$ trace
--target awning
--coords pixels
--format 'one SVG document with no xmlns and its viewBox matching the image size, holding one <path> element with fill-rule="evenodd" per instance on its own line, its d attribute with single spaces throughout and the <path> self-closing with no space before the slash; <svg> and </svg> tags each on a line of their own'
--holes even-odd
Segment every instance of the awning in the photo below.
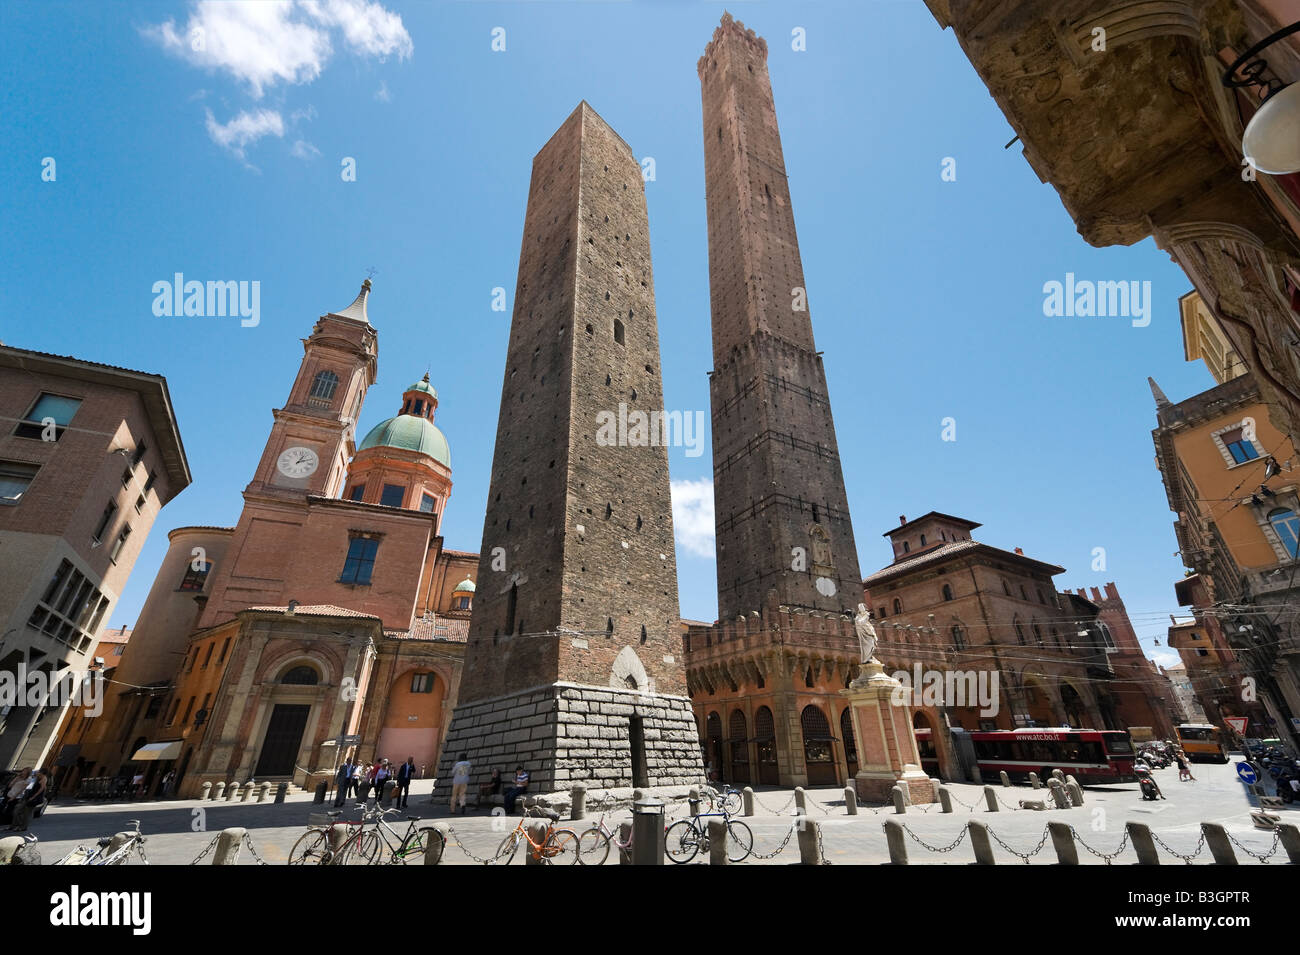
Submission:
<svg viewBox="0 0 1300 955">
<path fill-rule="evenodd" d="M 159 761 L 176 759 L 180 754 L 183 743 L 182 739 L 164 742 L 150 743 L 142 747 L 131 757 L 131 761 Z"/>
</svg>

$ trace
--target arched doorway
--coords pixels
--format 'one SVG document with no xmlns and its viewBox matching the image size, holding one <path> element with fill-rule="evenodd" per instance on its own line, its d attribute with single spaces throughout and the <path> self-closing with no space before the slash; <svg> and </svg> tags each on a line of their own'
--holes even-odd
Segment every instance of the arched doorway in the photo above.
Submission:
<svg viewBox="0 0 1300 955">
<path fill-rule="evenodd" d="M 738 784 L 751 782 L 749 763 L 749 748 L 746 717 L 743 711 L 735 708 L 729 716 L 728 737 L 731 761 L 729 783 Z"/>
<path fill-rule="evenodd" d="M 720 778 L 725 766 L 722 724 L 720 715 L 715 711 L 709 713 L 706 720 L 706 739 L 707 769 L 711 774 L 712 779 Z"/>
<path fill-rule="evenodd" d="M 948 778 L 941 773 L 940 744 L 935 727 L 927 714 L 918 710 L 913 713 L 913 725 L 922 769 L 930 778 Z"/>
<path fill-rule="evenodd" d="M 253 775 L 261 778 L 290 776 L 294 774 L 304 731 L 311 711 L 311 705 L 307 703 L 275 703 L 269 717 Z M 288 668 L 276 682 L 283 686 L 315 686 L 319 684 L 319 672 L 311 665 L 299 664 Z"/>
<path fill-rule="evenodd" d="M 766 706 L 760 706 L 755 715 L 755 735 L 758 783 L 766 785 L 776 785 L 780 782 L 772 711 Z"/>
<path fill-rule="evenodd" d="M 809 786 L 826 785 L 837 785 L 838 775 L 834 761 L 832 744 L 833 740 L 828 720 L 821 708 L 814 704 L 808 704 L 801 713 L 801 725 L 804 744 L 808 782 Z"/>
<path fill-rule="evenodd" d="M 840 720 L 841 734 L 845 751 L 847 766 L 850 780 L 855 778 L 859 768 L 856 741 L 853 729 L 851 707 L 845 707 L 841 714 Z"/>
<path fill-rule="evenodd" d="M 1077 690 L 1067 682 L 1062 682 L 1060 690 L 1062 705 L 1070 725 L 1076 728 L 1087 728 L 1088 719 L 1086 706 Z"/>
<path fill-rule="evenodd" d="M 1022 684 L 1022 694 L 1024 701 L 1024 715 L 1032 721 L 1029 725 L 1040 727 L 1053 726 L 1057 721 L 1051 705 L 1050 693 L 1044 681 L 1038 676 L 1025 675 Z"/>
</svg>

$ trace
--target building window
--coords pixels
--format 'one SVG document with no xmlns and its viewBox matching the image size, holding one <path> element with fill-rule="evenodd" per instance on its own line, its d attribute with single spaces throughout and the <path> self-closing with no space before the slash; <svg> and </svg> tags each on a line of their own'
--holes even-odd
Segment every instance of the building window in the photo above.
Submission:
<svg viewBox="0 0 1300 955">
<path fill-rule="evenodd" d="M 227 637 L 224 642 L 217 663 L 221 664 L 225 659 L 231 642 L 231 638 Z"/>
<path fill-rule="evenodd" d="M 878 612 L 879 616 L 879 619 L 883 620 L 887 618 L 886 609 L 884 606 L 880 607 Z"/>
<path fill-rule="evenodd" d="M 106 506 L 99 522 L 92 536 L 95 542 L 101 542 L 118 508 L 115 501 L 110 501 Z"/>
<path fill-rule="evenodd" d="M 197 698 L 192 695 L 187 704 L 181 720 L 182 724 L 187 723 Z"/>
<path fill-rule="evenodd" d="M 139 465 L 143 457 L 147 450 L 147 443 L 141 439 L 138 443 L 132 456 L 131 463 L 133 468 Z"/>
<path fill-rule="evenodd" d="M 405 487 L 400 485 L 386 485 L 383 486 L 380 504 L 385 506 L 401 508 L 405 492 Z"/>
<path fill-rule="evenodd" d="M 919 543 L 923 548 L 926 544 L 926 535 L 922 534 L 921 533 Z"/>
<path fill-rule="evenodd" d="M 340 582 L 358 584 L 370 584 L 373 568 L 379 542 L 375 539 L 358 537 L 351 539 Z"/>
<path fill-rule="evenodd" d="M 1040 627 L 1036 621 L 1031 625 L 1037 644 L 1041 647 L 1043 644 L 1043 638 Z"/>
<path fill-rule="evenodd" d="M 1235 463 L 1240 464 L 1259 457 L 1259 453 L 1253 441 L 1244 438 L 1244 428 L 1236 427 L 1220 435 L 1219 439 L 1227 450 Z"/>
<path fill-rule="evenodd" d="M 965 645 L 964 634 L 962 628 L 958 625 L 954 625 L 951 629 L 951 633 L 954 645 L 958 649 L 963 649 Z"/>
<path fill-rule="evenodd" d="M 144 486 L 144 492 L 147 493 L 153 488 L 156 482 L 156 471 L 150 471 L 148 478 Z"/>
<path fill-rule="evenodd" d="M 317 685 L 319 681 L 319 676 L 316 670 L 308 665 L 299 665 L 288 670 L 280 679 L 280 684 L 295 685 Z"/>
<path fill-rule="evenodd" d="M 318 373 L 314 378 L 309 397 L 327 400 L 332 399 L 339 381 L 338 376 L 330 371 L 326 370 Z"/>
<path fill-rule="evenodd" d="M 350 500 L 355 501 L 360 501 L 363 499 L 365 488 L 365 484 L 358 484 L 351 488 L 349 496 Z"/>
<path fill-rule="evenodd" d="M 78 645 L 96 632 L 110 601 L 97 590 L 93 583 L 78 571 L 65 559 L 60 564 L 40 600 L 28 619 L 28 626 L 70 646 Z"/>
<path fill-rule="evenodd" d="M 1111 648 L 1115 648 L 1115 643 L 1109 627 L 1104 623 L 1100 623 L 1099 628 L 1100 632 L 1107 647 Z"/>
<path fill-rule="evenodd" d="M 1037 591 L 1037 596 L 1039 603 L 1045 605 L 1046 603 L 1043 593 L 1040 587 Z"/>
<path fill-rule="evenodd" d="M 901 600 L 896 597 L 893 601 L 893 613 L 896 615 L 902 613 L 902 607 Z"/>
<path fill-rule="evenodd" d="M 47 422 L 53 422 L 53 440 L 59 440 L 81 403 L 81 399 L 42 393 L 23 420 L 19 422 L 14 432 L 15 436 L 43 440 Z"/>
<path fill-rule="evenodd" d="M 1014 624 L 1019 644 L 1026 645 L 1026 640 L 1023 628 L 1019 619 L 1015 619 Z"/>
<path fill-rule="evenodd" d="M 128 523 L 122 529 L 115 540 L 109 554 L 109 560 L 115 563 L 120 555 L 132 531 L 131 527 Z"/>
<path fill-rule="evenodd" d="M 209 643 L 203 662 L 200 666 L 200 669 L 206 669 L 211 661 L 211 658 L 216 646 L 215 641 Z"/>
<path fill-rule="evenodd" d="M 902 544 L 903 548 L 903 552 L 906 553 L 910 552 L 910 543 L 907 541 L 903 541 Z"/>
<path fill-rule="evenodd" d="M 178 588 L 181 591 L 199 592 L 203 590 L 211 566 L 211 562 L 203 562 L 200 569 L 195 569 L 194 563 L 191 562 Z"/>
<path fill-rule="evenodd" d="M 944 601 L 949 601 L 953 600 L 953 592 L 951 586 L 947 584 L 944 584 L 942 590 L 942 597 Z"/>
<path fill-rule="evenodd" d="M 614 339 L 617 344 L 623 345 L 625 342 L 625 336 L 624 325 L 622 321 L 618 319 L 614 319 Z"/>
<path fill-rule="evenodd" d="M 471 609 L 471 598 L 467 596 L 463 596 L 456 598 L 454 609 L 459 610 L 467 610 Z"/>
<path fill-rule="evenodd" d="M 1011 590 L 1009 584 L 1005 578 L 1002 581 L 1002 585 L 1005 595 L 1011 596 Z"/>
<path fill-rule="evenodd" d="M 419 508 L 421 512 L 430 513 L 436 513 L 437 498 L 427 493 L 423 493 L 421 503 Z"/>
<path fill-rule="evenodd" d="M 171 725 L 174 723 L 177 711 L 179 707 L 180 700 L 177 698 L 172 701 L 166 720 L 166 725 Z"/>
<path fill-rule="evenodd" d="M 154 696 L 149 699 L 144 717 L 146 719 L 152 719 L 156 717 L 161 710 L 163 701 L 163 696 Z"/>
<path fill-rule="evenodd" d="M 1295 559 L 1300 549 L 1300 520 L 1297 516 L 1296 512 L 1289 508 L 1276 508 L 1268 512 L 1267 518 L 1271 526 L 1291 558 Z"/>
<path fill-rule="evenodd" d="M 14 505 L 18 504 L 39 470 L 39 466 L 20 462 L 0 461 L 0 503 Z"/>
<path fill-rule="evenodd" d="M 414 694 L 421 693 L 432 693 L 434 685 L 434 673 L 430 672 L 424 673 L 416 673 L 412 675 L 411 688 L 410 692 Z"/>
</svg>

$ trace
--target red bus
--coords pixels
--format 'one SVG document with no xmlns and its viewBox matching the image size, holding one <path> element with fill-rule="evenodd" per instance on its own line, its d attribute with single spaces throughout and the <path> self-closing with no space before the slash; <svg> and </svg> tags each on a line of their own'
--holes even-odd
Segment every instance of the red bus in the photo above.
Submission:
<svg viewBox="0 0 1300 955">
<path fill-rule="evenodd" d="M 1031 771 L 1046 779 L 1054 768 L 1074 776 L 1082 783 L 1121 782 L 1135 780 L 1133 747 L 1128 731 L 1058 728 L 1027 728 L 969 733 L 975 749 L 977 764 L 985 781 L 997 778 L 1000 771 L 1006 771 L 1011 778 L 1026 778 Z M 937 777 L 939 768 L 937 754 L 930 729 L 915 729 L 923 767 L 929 775 Z"/>
</svg>

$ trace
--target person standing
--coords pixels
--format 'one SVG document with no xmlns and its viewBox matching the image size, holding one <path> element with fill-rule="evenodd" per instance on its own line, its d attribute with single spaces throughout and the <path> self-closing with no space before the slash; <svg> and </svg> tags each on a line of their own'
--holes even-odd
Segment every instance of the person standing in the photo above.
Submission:
<svg viewBox="0 0 1300 955">
<path fill-rule="evenodd" d="M 32 768 L 24 767 L 11 781 L 5 793 L 3 805 L 3 817 L 9 824 L 6 828 L 12 831 L 15 813 L 31 784 Z"/>
<path fill-rule="evenodd" d="M 373 764 L 364 764 L 358 767 L 357 782 L 357 802 L 362 803 L 366 802 L 371 788 L 372 782 L 371 782 L 375 768 Z"/>
<path fill-rule="evenodd" d="M 467 791 L 472 768 L 466 753 L 461 752 L 458 757 L 458 761 L 452 767 L 453 776 L 450 809 L 455 813 L 458 799 L 461 809 L 461 814 L 465 814 L 467 807 Z"/>
<path fill-rule="evenodd" d="M 31 816 L 45 801 L 47 786 L 47 778 L 43 772 L 38 771 L 32 775 L 34 781 L 18 801 L 14 809 L 13 824 L 10 828 L 15 831 L 27 831 Z"/>
<path fill-rule="evenodd" d="M 336 808 L 343 806 L 352 784 L 355 767 L 351 756 L 348 756 L 338 770 L 336 777 L 336 799 L 334 804 Z"/>
<path fill-rule="evenodd" d="M 372 780 L 374 793 L 375 798 L 377 802 L 383 798 L 385 784 L 391 777 L 391 772 L 388 759 L 382 757 L 380 762 L 376 764 Z"/>
<path fill-rule="evenodd" d="M 173 768 L 164 775 L 162 786 L 162 798 L 167 799 L 171 798 L 175 780 L 176 773 Z"/>
<path fill-rule="evenodd" d="M 409 800 L 409 792 L 411 784 L 416 772 L 413 756 L 409 756 L 407 761 L 400 766 L 396 774 L 397 794 L 397 808 L 401 809 L 406 808 Z"/>
</svg>

